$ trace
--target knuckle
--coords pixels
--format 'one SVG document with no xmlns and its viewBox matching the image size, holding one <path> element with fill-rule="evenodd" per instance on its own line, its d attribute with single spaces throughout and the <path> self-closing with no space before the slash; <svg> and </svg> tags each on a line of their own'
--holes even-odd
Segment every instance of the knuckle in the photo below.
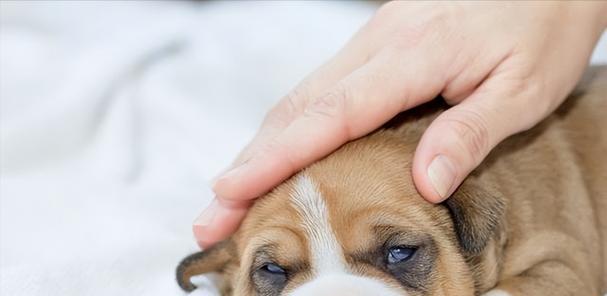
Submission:
<svg viewBox="0 0 607 296">
<path fill-rule="evenodd" d="M 538 76 L 532 63 L 523 58 L 522 59 L 516 56 L 510 59 L 516 60 L 516 70 L 505 71 L 502 75 L 502 83 L 501 90 L 503 94 L 503 97 L 510 99 L 533 100 L 538 97 L 544 85 L 543 80 Z M 510 55 L 516 55 L 514 52 Z"/>
<path fill-rule="evenodd" d="M 348 88 L 343 83 L 339 83 L 329 92 L 312 100 L 306 109 L 304 114 L 307 116 L 316 116 L 329 117 L 335 119 L 343 116 L 347 102 L 351 96 Z"/>
<path fill-rule="evenodd" d="M 490 134 L 486 120 L 476 112 L 472 111 L 462 111 L 458 113 L 458 115 L 450 118 L 446 121 L 449 126 L 455 133 L 460 144 L 469 154 L 470 158 L 477 162 L 480 162 L 488 151 L 490 146 Z"/>
<path fill-rule="evenodd" d="M 507 85 L 504 86 L 504 93 L 505 97 L 510 99 L 521 98 L 526 98 L 530 97 L 533 86 L 530 81 L 531 79 L 525 75 L 526 76 L 514 77 L 507 81 Z"/>
<path fill-rule="evenodd" d="M 519 118 L 517 122 L 518 130 L 526 130 L 534 126 L 538 117 L 543 117 L 550 113 L 558 104 L 558 100 L 553 99 L 558 97 L 556 94 L 547 92 L 546 81 L 542 78 L 531 73 L 518 76 L 508 80 L 506 85 L 502 89 L 502 95 L 509 103 L 513 108 L 520 109 Z"/>
<path fill-rule="evenodd" d="M 310 95 L 310 85 L 306 82 L 302 82 L 281 99 L 278 104 L 271 109 L 266 115 L 264 119 L 264 124 L 273 123 L 287 123 L 301 113 L 304 109 L 304 107 Z"/>
<path fill-rule="evenodd" d="M 288 114 L 294 115 L 302 111 L 305 104 L 308 100 L 310 96 L 310 87 L 309 82 L 302 82 L 287 94 L 283 99 L 285 106 L 285 112 L 290 113 Z"/>
<path fill-rule="evenodd" d="M 336 129 L 339 136 L 349 140 L 352 135 L 349 120 L 349 110 L 352 98 L 351 91 L 345 84 L 339 83 L 330 91 L 328 93 L 313 100 L 305 111 L 304 116 L 308 117 L 326 119 L 330 120 L 332 127 Z"/>
</svg>

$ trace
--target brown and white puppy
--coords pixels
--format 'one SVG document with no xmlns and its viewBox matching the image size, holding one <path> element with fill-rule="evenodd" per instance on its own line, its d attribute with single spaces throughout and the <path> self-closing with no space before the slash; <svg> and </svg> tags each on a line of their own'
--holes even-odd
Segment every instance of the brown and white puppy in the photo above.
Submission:
<svg viewBox="0 0 607 296">
<path fill-rule="evenodd" d="M 502 142 L 444 204 L 434 205 L 423 200 L 415 189 L 410 173 L 413 153 L 420 136 L 429 123 L 445 107 L 437 103 L 432 103 L 402 114 L 388 126 L 366 137 L 347 144 L 324 159 L 303 170 L 256 202 L 238 232 L 228 240 L 202 252 L 186 257 L 177 270 L 178 283 L 187 291 L 196 288 L 189 282 L 190 276 L 213 273 L 219 275 L 219 290 L 222 295 L 486 295 L 600 295 L 606 289 L 607 241 L 607 67 L 590 69 L 584 87 L 575 94 L 553 115 L 535 128 Z"/>
</svg>

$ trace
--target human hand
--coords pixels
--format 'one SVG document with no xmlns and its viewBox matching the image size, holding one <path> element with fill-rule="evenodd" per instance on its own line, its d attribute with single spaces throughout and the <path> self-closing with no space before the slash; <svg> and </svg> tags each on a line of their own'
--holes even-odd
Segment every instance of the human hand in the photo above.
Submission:
<svg viewBox="0 0 607 296">
<path fill-rule="evenodd" d="M 440 115 L 426 130 L 415 152 L 412 172 L 415 185 L 422 196 L 433 203 L 445 200 L 495 146 L 506 137 L 532 127 L 555 109 L 572 89 L 584 70 L 596 42 L 607 25 L 607 4 L 595 2 L 514 3 L 506 2 L 476 3 L 427 3 L 391 2 L 381 7 L 376 14 L 346 45 L 338 54 L 306 78 L 268 113 L 257 135 L 238 157 L 230 169 L 216 179 L 213 188 L 217 195 L 211 206 L 194 222 L 194 231 L 200 247 L 206 247 L 227 237 L 236 230 L 253 200 L 302 168 L 325 156 L 346 142 L 361 137 L 379 127 L 400 112 L 433 99 L 440 94 L 452 107 Z"/>
</svg>

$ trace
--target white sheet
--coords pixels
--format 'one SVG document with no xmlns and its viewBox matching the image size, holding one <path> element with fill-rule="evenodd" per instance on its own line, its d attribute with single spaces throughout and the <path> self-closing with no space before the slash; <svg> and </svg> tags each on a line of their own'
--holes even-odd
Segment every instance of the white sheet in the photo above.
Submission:
<svg viewBox="0 0 607 296">
<path fill-rule="evenodd" d="M 254 132 L 267 108 L 301 78 L 334 53 L 372 13 L 374 6 L 364 3 L 268 3 L 82 2 L 2 2 L 0 6 L 0 295 L 181 295 L 174 281 L 174 267 L 183 256 L 196 250 L 190 228 L 192 220 L 211 198 L 208 181 L 227 164 Z M 607 45 L 603 42 L 603 56 L 596 59 L 607 61 Z"/>
</svg>

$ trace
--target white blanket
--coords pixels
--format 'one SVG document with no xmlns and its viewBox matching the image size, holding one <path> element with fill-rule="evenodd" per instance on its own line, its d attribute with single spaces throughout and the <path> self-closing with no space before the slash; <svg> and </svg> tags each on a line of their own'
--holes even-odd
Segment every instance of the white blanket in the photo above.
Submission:
<svg viewBox="0 0 607 296">
<path fill-rule="evenodd" d="M 181 295 L 174 281 L 174 268 L 183 256 L 197 249 L 191 233 L 191 222 L 212 196 L 207 182 L 225 166 L 254 133 L 266 110 L 301 78 L 333 54 L 374 11 L 373 5 L 365 3 L 276 3 L 90 2 L 2 2 L 0 14 L 0 295 Z"/>
</svg>

